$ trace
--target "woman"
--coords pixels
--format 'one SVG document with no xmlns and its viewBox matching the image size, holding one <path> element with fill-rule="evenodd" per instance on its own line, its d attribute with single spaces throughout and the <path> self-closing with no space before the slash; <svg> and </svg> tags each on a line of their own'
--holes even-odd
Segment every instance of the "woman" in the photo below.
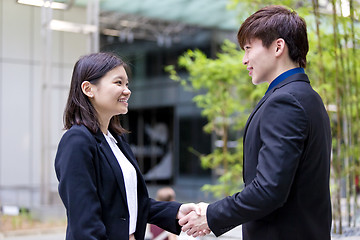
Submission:
<svg viewBox="0 0 360 240">
<path fill-rule="evenodd" d="M 158 239 L 167 240 L 176 240 L 178 239 L 176 235 L 173 234 L 168 232 L 157 226 L 152 224 L 149 224 L 149 232 L 150 232 L 152 236 L 152 240 Z M 161 201 L 175 201 L 175 199 L 176 195 L 174 190 L 170 187 L 165 187 L 158 189 L 156 196 L 156 200 Z"/>
<path fill-rule="evenodd" d="M 58 190 L 61 198 L 66 208 L 68 223 L 66 235 L 66 239 L 87 240 L 96 239 L 123 240 L 134 239 L 143 240 L 147 222 L 158 225 L 168 231 L 179 234 L 181 229 L 176 220 L 192 210 L 198 210 L 194 204 L 183 204 L 172 202 L 160 202 L 149 198 L 145 183 L 131 149 L 124 139 L 124 133 L 128 132 L 121 127 L 118 117 L 119 114 L 126 114 L 128 110 L 128 100 L 131 94 L 128 85 L 128 78 L 125 69 L 126 65 L 121 59 L 110 53 L 98 53 L 85 56 L 79 59 L 74 68 L 68 99 L 64 115 L 64 127 L 68 130 L 63 136 L 59 144 L 55 162 L 55 168 L 59 184 Z"/>
</svg>

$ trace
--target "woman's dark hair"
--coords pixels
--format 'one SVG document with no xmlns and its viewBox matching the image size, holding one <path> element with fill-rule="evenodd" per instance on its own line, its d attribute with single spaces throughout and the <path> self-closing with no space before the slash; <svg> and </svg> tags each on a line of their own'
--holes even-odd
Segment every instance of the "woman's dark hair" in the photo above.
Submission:
<svg viewBox="0 0 360 240">
<path fill-rule="evenodd" d="M 83 92 L 81 86 L 84 81 L 88 81 L 91 83 L 96 85 L 99 81 L 106 73 L 119 66 L 123 66 L 127 70 L 127 65 L 117 56 L 111 53 L 96 53 L 83 56 L 77 61 L 74 67 L 71 82 L 69 94 L 64 114 L 64 128 L 69 129 L 74 125 L 84 125 L 91 131 L 95 133 L 99 130 L 100 126 L 96 111 L 87 96 Z M 118 134 L 126 133 L 127 131 L 120 124 L 119 116 L 115 116 L 110 119 L 109 128 Z"/>
<path fill-rule="evenodd" d="M 306 58 L 309 48 L 306 25 L 306 21 L 295 12 L 281 6 L 268 6 L 259 10 L 246 19 L 239 29 L 237 36 L 240 47 L 243 49 L 248 42 L 254 38 L 261 39 L 263 44 L 267 49 L 277 38 L 283 38 L 288 47 L 290 58 L 304 68 L 306 67 Z"/>
</svg>

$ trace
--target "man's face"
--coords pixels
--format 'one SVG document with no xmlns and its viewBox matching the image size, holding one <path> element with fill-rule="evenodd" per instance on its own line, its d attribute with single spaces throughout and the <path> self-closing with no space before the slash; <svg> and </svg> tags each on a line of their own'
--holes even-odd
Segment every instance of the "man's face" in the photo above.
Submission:
<svg viewBox="0 0 360 240">
<path fill-rule="evenodd" d="M 246 44 L 244 46 L 245 53 L 243 59 L 243 64 L 247 66 L 247 70 L 249 71 L 249 74 L 252 78 L 252 83 L 255 85 L 265 82 L 269 83 L 274 80 L 276 60 L 275 56 L 276 48 L 276 44 L 272 43 L 269 48 L 264 47 L 260 39 L 256 38 L 252 39 Z"/>
</svg>

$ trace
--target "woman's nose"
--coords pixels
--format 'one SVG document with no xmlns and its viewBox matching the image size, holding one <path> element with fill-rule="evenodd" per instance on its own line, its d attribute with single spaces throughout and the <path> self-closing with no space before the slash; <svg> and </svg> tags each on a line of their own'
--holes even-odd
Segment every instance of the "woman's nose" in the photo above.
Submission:
<svg viewBox="0 0 360 240">
<path fill-rule="evenodd" d="M 131 94 L 131 92 L 129 88 L 127 87 L 126 87 L 123 92 L 124 94 L 129 95 Z"/>
</svg>

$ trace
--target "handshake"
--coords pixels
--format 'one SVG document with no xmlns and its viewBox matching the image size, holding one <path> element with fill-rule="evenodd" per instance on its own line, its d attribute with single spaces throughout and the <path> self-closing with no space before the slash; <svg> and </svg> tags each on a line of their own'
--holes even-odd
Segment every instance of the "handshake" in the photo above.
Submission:
<svg viewBox="0 0 360 240">
<path fill-rule="evenodd" d="M 177 219 L 179 219 L 179 225 L 182 226 L 182 231 L 186 233 L 190 236 L 196 237 L 199 236 L 205 236 L 205 235 L 210 233 L 211 231 L 208 225 L 206 215 L 208 204 L 202 202 L 197 204 L 192 203 L 184 204 L 181 205 L 178 212 Z"/>
</svg>

